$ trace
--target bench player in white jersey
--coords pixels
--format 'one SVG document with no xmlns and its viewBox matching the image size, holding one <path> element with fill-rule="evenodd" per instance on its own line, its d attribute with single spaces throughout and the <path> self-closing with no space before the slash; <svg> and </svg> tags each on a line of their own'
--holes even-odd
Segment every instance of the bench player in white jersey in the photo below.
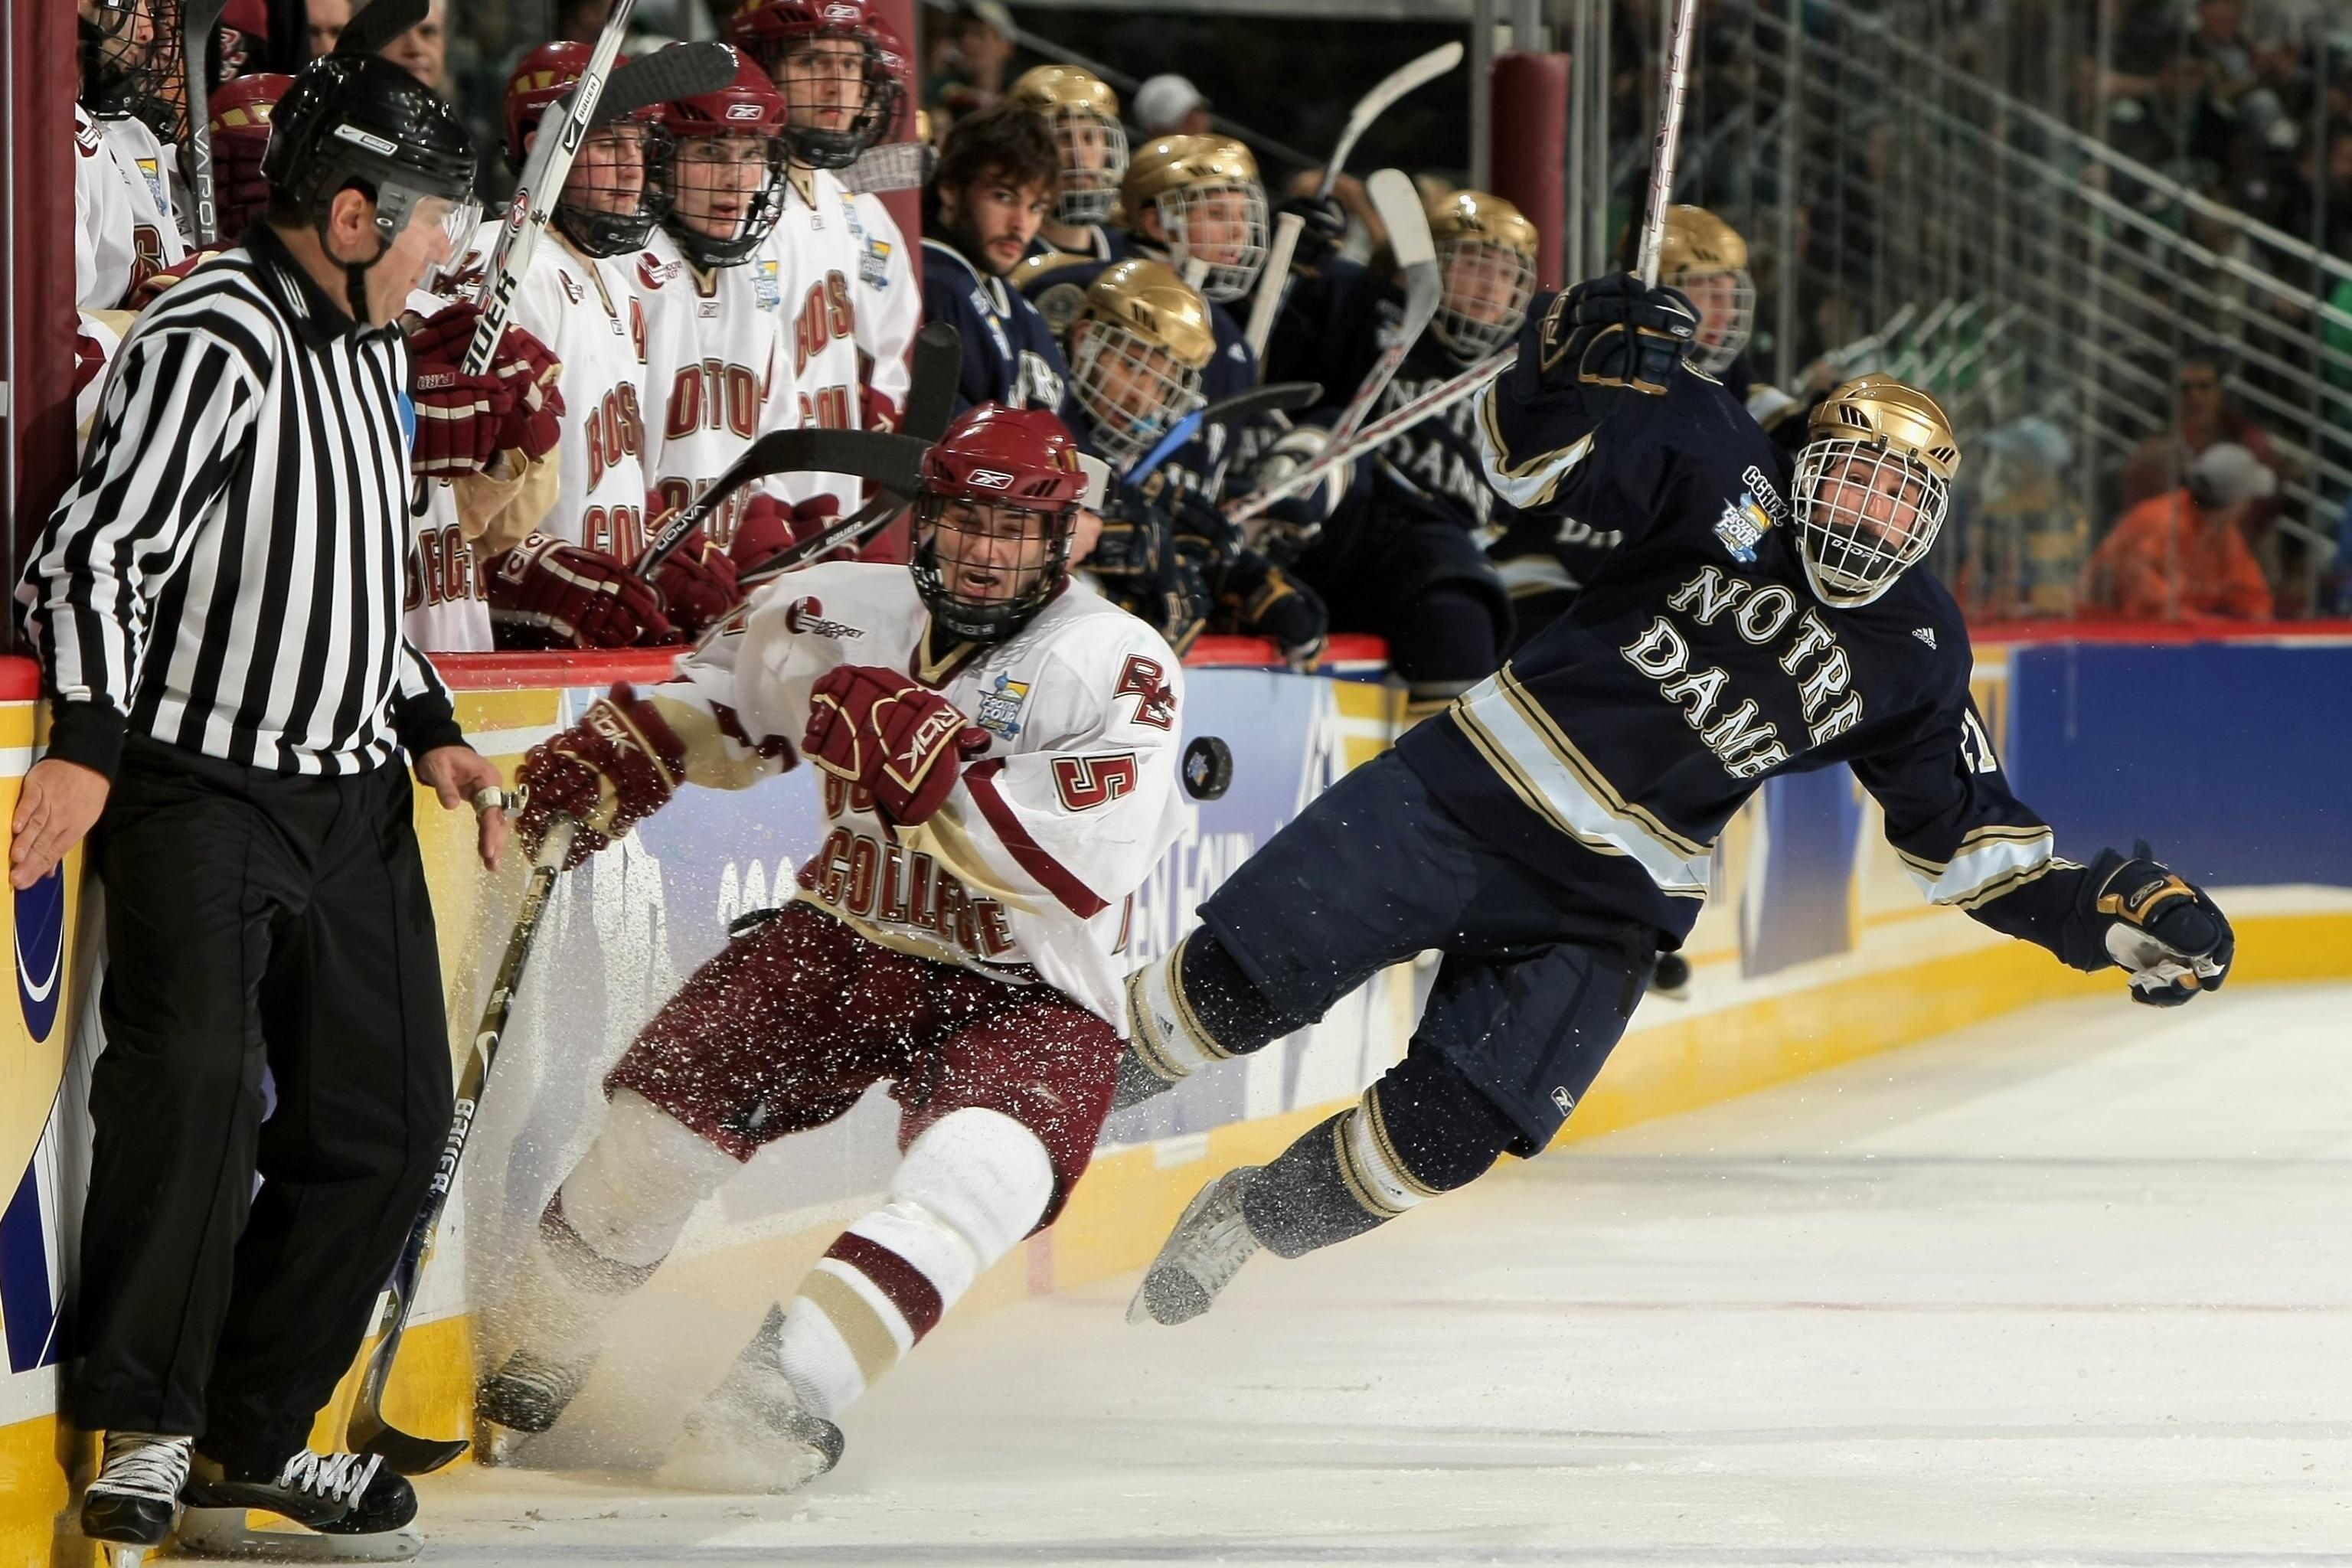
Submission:
<svg viewBox="0 0 2352 1568">
<path fill-rule="evenodd" d="M 504 647 L 606 647 L 676 640 L 656 593 L 632 570 L 645 545 L 646 325 L 624 261 L 644 248 L 660 212 L 658 128 L 645 115 L 634 115 L 593 130 L 582 145 L 553 208 L 551 225 L 517 289 L 511 319 L 531 331 L 562 363 L 562 416 L 557 463 L 558 495 L 536 531 L 485 563 L 494 634 Z M 535 47 L 518 63 L 506 89 L 507 158 L 520 171 L 546 110 L 562 101 L 588 65 L 589 45 L 560 41 Z M 503 216 L 485 222 L 453 270 L 454 289 L 467 297 L 478 291 Z"/>
<path fill-rule="evenodd" d="M 130 327 L 131 293 L 146 277 L 184 258 L 186 248 L 170 195 L 170 168 L 152 130 L 127 113 L 129 104 L 155 100 L 165 63 L 148 0 L 79 0 L 79 89 L 75 110 L 76 428 L 94 418 L 106 367 Z"/>
<path fill-rule="evenodd" d="M 667 136 L 661 181 L 669 199 L 661 225 L 630 265 L 630 279 L 646 320 L 648 363 L 645 464 L 648 479 L 647 517 L 654 520 L 691 503 L 761 435 L 799 424 L 788 371 L 782 290 L 772 269 L 759 265 L 760 253 L 782 212 L 785 188 L 782 100 L 758 63 L 739 53 L 736 78 L 723 89 L 662 106 Z M 694 637 L 733 607 L 740 595 L 729 548 L 746 509 L 764 515 L 778 508 L 773 497 L 750 488 L 721 503 L 699 534 L 683 542 L 656 574 L 667 613 L 682 633 Z"/>
<path fill-rule="evenodd" d="M 876 1082 L 892 1082 L 904 1152 L 884 1205 L 852 1225 L 770 1318 L 688 1426 L 693 1440 L 671 1474 L 713 1489 L 786 1490 L 831 1468 L 842 1450 L 836 1416 L 1024 1236 L 1051 1220 L 1087 1163 L 1110 1097 L 1127 901 L 1187 820 L 1176 783 L 1182 673 L 1164 640 L 1065 573 L 1084 486 L 1076 443 L 1054 415 L 983 405 L 961 416 L 926 459 L 912 567 L 830 563 L 778 576 L 658 688 L 615 692 L 525 760 L 530 842 L 558 812 L 583 821 L 574 855 L 599 847 L 689 784 L 741 786 L 809 756 L 823 771 L 827 834 L 801 871 L 793 902 L 751 922 L 660 1011 L 605 1079 L 611 1108 L 597 1141 L 548 1205 L 507 1315 L 524 1337 L 482 1393 L 483 1418 L 513 1430 L 544 1430 L 583 1384 L 611 1310 L 669 1252 L 691 1210 L 766 1142 L 839 1118 Z"/>
<path fill-rule="evenodd" d="M 904 360 L 919 320 L 919 302 L 877 321 L 861 319 L 859 279 L 883 246 L 882 258 L 905 252 L 905 242 L 877 202 L 861 206 L 836 175 L 866 151 L 896 118 L 899 97 L 865 0 L 756 0 L 735 15 L 733 42 L 766 69 L 787 104 L 788 187 L 781 217 L 762 256 L 783 290 L 789 370 L 799 425 L 846 429 L 898 421 L 896 406 L 869 422 L 867 382 L 860 357 L 877 366 Z M 801 474 L 780 480 L 772 488 L 789 503 L 803 503 L 824 495 L 846 507 L 858 500 L 859 481 L 839 474 Z M 877 369 L 874 387 L 905 384 L 902 373 L 886 382 Z M 914 291 L 902 284 L 895 290 L 903 300 Z"/>
</svg>

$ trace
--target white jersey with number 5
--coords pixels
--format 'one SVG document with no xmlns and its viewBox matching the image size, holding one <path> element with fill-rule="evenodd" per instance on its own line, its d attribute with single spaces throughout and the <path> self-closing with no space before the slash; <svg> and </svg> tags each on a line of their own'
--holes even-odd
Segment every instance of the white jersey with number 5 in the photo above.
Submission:
<svg viewBox="0 0 2352 1568">
<path fill-rule="evenodd" d="M 630 260 L 630 280 L 646 323 L 646 447 L 644 457 L 649 491 L 659 493 L 663 509 L 687 505 L 736 460 L 758 436 L 800 423 L 788 380 L 782 293 L 774 269 L 758 252 L 742 263 L 705 272 L 687 259 L 669 235 L 657 231 L 646 248 Z M 724 549 L 731 540 L 743 495 L 740 491 L 712 517 L 707 529 L 711 542 Z"/>
<path fill-rule="evenodd" d="M 924 651 L 930 618 L 905 566 L 833 562 L 784 574 L 762 587 L 650 694 L 686 745 L 688 780 L 740 788 L 789 764 L 807 728 L 813 683 L 841 666 L 887 667 L 933 689 L 989 736 L 935 817 L 909 830 L 885 824 L 862 788 L 824 773 L 824 837 L 800 871 L 798 895 L 884 946 L 1017 981 L 1033 973 L 1124 1032 L 1121 984 L 1132 894 L 1192 819 L 1179 784 L 1183 671 L 1154 630 L 1075 582 L 1012 638 L 990 647 L 964 645 L 933 665 Z"/>
<path fill-rule="evenodd" d="M 187 249 L 173 199 L 173 169 L 150 128 L 133 118 L 111 116 L 95 120 L 76 106 L 77 293 L 82 310 L 115 309 L 125 304 L 139 281 L 185 258 Z"/>
<path fill-rule="evenodd" d="M 539 339 L 562 363 L 560 387 L 565 405 L 558 449 L 560 495 L 539 531 L 634 563 L 644 548 L 644 507 L 647 490 L 643 466 L 646 355 L 645 320 L 624 269 L 616 261 L 583 257 L 551 226 L 516 292 L 512 320 Z M 452 295 L 475 300 L 503 220 L 488 220 L 477 232 L 472 247 L 455 269 Z"/>
</svg>

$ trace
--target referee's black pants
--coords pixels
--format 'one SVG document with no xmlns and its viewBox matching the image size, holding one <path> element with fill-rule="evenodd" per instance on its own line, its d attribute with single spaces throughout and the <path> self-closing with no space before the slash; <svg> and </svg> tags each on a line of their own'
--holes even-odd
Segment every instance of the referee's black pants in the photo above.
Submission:
<svg viewBox="0 0 2352 1568">
<path fill-rule="evenodd" d="M 399 765 L 338 779 L 257 771 L 134 736 L 128 745 L 95 840 L 107 900 L 108 969 L 100 1005 L 106 1039 L 90 1087 L 95 1148 L 83 1226 L 67 1413 L 80 1426 L 193 1435 L 205 1453 L 234 1468 L 274 1470 L 299 1447 L 355 1353 L 432 1175 L 451 1115 L 453 1092 L 435 928 L 413 825 L 410 775 Z M 264 1065 L 275 1085 L 276 1106 L 265 1123 Z"/>
</svg>

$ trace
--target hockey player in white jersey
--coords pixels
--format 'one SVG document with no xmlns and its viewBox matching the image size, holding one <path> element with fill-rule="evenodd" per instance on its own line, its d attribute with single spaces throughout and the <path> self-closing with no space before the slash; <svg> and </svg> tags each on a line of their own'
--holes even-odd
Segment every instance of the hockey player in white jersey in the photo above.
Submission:
<svg viewBox="0 0 2352 1568">
<path fill-rule="evenodd" d="M 1129 896 L 1181 829 L 1189 810 L 1176 788 L 1182 672 L 1164 641 L 1065 572 L 1085 484 L 1076 443 L 1052 414 L 985 405 L 961 416 L 926 459 L 912 567 L 833 563 L 779 576 L 658 688 L 621 689 L 525 760 L 530 843 L 561 813 L 583 823 L 572 852 L 583 857 L 660 806 L 683 784 L 740 787 L 807 757 L 823 770 L 826 831 L 787 907 L 745 922 L 647 1026 L 604 1081 L 611 1105 L 600 1137 L 548 1205 L 507 1317 L 524 1336 L 481 1394 L 485 1420 L 524 1432 L 549 1426 L 583 1384 L 617 1299 L 654 1272 L 695 1207 L 766 1142 L 835 1120 L 881 1080 L 902 1106 L 902 1158 L 883 1206 L 853 1224 L 775 1310 L 694 1418 L 674 1477 L 720 1489 L 790 1490 L 838 1460 L 841 1410 L 916 1344 L 984 1270 L 1055 1214 L 1091 1156 L 1120 1051 L 1119 952 Z"/>
<path fill-rule="evenodd" d="M 789 371 L 799 425 L 846 429 L 898 422 L 895 405 L 868 416 L 868 383 L 860 357 L 877 366 L 903 363 L 919 319 L 901 309 L 881 322 L 861 319 L 859 278 L 876 258 L 904 252 L 905 242 L 877 202 L 862 208 L 836 174 L 876 142 L 895 118 L 899 99 L 865 0 L 755 0 L 734 16 L 733 42 L 765 68 L 787 104 L 788 187 L 782 215 L 761 257 L 783 291 Z M 800 474 L 772 487 L 790 504 L 828 496 L 846 507 L 859 499 L 859 481 L 840 474 Z M 895 372 L 887 384 L 904 386 L 904 372 Z M 876 371 L 875 391 L 886 384 Z"/>
<path fill-rule="evenodd" d="M 644 248 L 658 217 L 661 129 L 646 113 L 599 127 L 583 143 L 554 205 L 548 240 L 538 247 L 516 293 L 512 318 L 545 344 L 563 365 L 562 430 L 557 460 L 558 494 L 539 530 L 486 565 L 494 632 L 501 647 L 622 647 L 677 639 L 655 591 L 632 570 L 645 545 L 646 323 L 623 261 Z M 560 41 L 534 48 L 519 62 L 508 83 L 505 106 L 508 162 L 519 171 L 547 110 L 563 100 L 588 64 L 589 46 Z M 463 297 L 478 292 L 504 216 L 486 221 L 454 270 L 453 288 Z"/>
<path fill-rule="evenodd" d="M 801 423 L 792 399 L 782 290 L 774 268 L 761 264 L 760 255 L 782 212 L 786 188 L 782 100 L 761 67 L 739 53 L 736 77 L 726 88 L 663 106 L 668 205 L 660 227 L 633 261 L 630 276 L 647 324 L 647 517 L 656 519 L 691 503 L 762 434 Z M 777 502 L 763 491 L 745 490 L 721 503 L 704 528 L 665 561 L 656 576 L 668 615 L 683 634 L 695 637 L 733 607 L 738 596 L 735 565 L 727 553 L 744 511 L 774 510 Z"/>
</svg>

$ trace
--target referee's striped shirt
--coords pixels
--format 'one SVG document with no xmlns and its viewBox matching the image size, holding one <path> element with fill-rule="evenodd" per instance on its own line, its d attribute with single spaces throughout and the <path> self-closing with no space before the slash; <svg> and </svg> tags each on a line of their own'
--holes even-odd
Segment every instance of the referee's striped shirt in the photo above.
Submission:
<svg viewBox="0 0 2352 1568">
<path fill-rule="evenodd" d="M 409 371 L 399 332 L 363 329 L 310 279 L 266 224 L 252 226 L 246 244 L 198 269 L 148 310 L 122 347 L 75 484 L 59 502 L 16 594 L 43 658 L 53 710 L 50 753 L 113 774 L 126 731 L 232 763 L 289 774 L 355 774 L 462 739 L 438 674 L 402 633 L 410 458 L 402 402 Z"/>
</svg>

